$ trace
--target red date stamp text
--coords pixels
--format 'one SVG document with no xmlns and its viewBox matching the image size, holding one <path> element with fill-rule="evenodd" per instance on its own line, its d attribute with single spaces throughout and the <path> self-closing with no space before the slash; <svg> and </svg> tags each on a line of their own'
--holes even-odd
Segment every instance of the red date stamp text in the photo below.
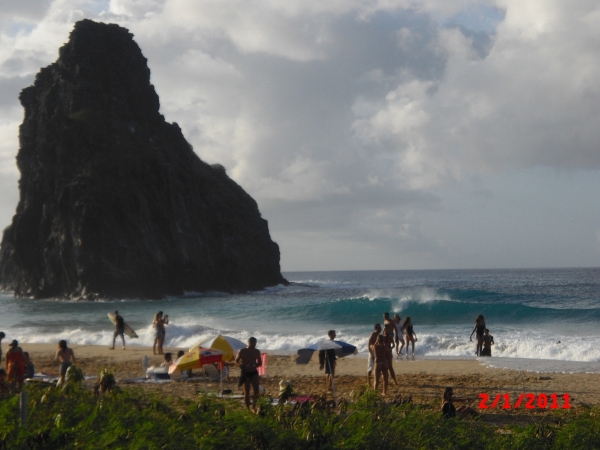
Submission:
<svg viewBox="0 0 600 450">
<path fill-rule="evenodd" d="M 549 395 L 544 393 L 536 394 L 531 393 L 521 394 L 512 403 L 509 393 L 492 396 L 486 393 L 482 393 L 478 395 L 480 399 L 479 409 L 492 409 L 496 408 L 509 409 L 517 409 L 523 407 L 527 409 L 533 409 L 537 408 L 542 409 L 570 409 L 571 407 L 569 394 L 563 394 L 559 395 L 555 393 Z"/>
</svg>

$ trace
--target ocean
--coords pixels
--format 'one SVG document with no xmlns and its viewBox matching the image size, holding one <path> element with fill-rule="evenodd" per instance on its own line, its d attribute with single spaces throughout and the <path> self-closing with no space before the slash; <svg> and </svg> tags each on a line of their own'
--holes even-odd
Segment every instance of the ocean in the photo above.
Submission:
<svg viewBox="0 0 600 450">
<path fill-rule="evenodd" d="M 468 341 L 476 316 L 482 313 L 496 343 L 492 350 L 493 358 L 479 358 L 486 365 L 541 372 L 600 372 L 600 267 L 571 269 L 370 271 L 308 272 L 287 272 L 283 274 L 292 284 L 243 294 L 205 293 L 188 293 L 182 297 L 148 301 L 115 299 L 96 301 L 17 299 L 9 293 L 0 293 L 0 329 L 7 334 L 5 342 L 16 339 L 23 343 L 54 343 L 61 339 L 80 345 L 110 345 L 113 327 L 106 315 L 116 309 L 139 335 L 139 339 L 128 339 L 128 345 L 151 346 L 153 342 L 152 323 L 154 313 L 161 310 L 170 316 L 165 347 L 189 348 L 204 338 L 219 332 L 245 341 L 252 335 L 258 339 L 257 348 L 283 354 L 291 354 L 326 337 L 328 329 L 336 329 L 339 339 L 356 345 L 363 357 L 367 349 L 367 339 L 375 323 L 382 323 L 384 312 L 397 313 L 403 318 L 411 315 L 418 338 L 415 358 L 458 359 L 475 359 L 475 343 Z"/>
</svg>

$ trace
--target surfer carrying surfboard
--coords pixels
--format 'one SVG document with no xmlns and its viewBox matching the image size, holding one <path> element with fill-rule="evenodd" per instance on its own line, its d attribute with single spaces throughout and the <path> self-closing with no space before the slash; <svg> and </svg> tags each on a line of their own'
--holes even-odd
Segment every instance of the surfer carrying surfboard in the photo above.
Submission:
<svg viewBox="0 0 600 450">
<path fill-rule="evenodd" d="M 122 341 L 123 346 L 123 350 L 125 350 L 125 341 L 124 337 L 125 325 L 123 317 L 119 315 L 116 309 L 114 313 L 114 318 L 115 330 L 113 336 L 113 340 L 111 349 L 115 349 L 115 343 L 117 336 L 120 336 Z"/>
</svg>

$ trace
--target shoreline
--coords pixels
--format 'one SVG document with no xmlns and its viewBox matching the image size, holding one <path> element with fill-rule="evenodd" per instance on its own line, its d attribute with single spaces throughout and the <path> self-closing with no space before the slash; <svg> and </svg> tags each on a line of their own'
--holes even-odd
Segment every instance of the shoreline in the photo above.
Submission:
<svg viewBox="0 0 600 450">
<path fill-rule="evenodd" d="M 569 394 L 572 406 L 591 405 L 600 405 L 600 376 L 588 373 L 564 373 L 542 374 L 517 370 L 488 367 L 477 359 L 420 359 L 413 360 L 394 360 L 393 366 L 396 373 L 398 384 L 390 380 L 388 394 L 389 398 L 409 396 L 418 401 L 440 401 L 445 386 L 453 386 L 457 396 L 470 398 L 468 404 L 475 409 L 479 407 L 481 393 L 487 394 L 492 398 L 498 394 L 509 394 L 513 402 L 521 394 Z M 112 371 L 120 384 L 125 385 L 129 380 L 142 377 L 144 373 L 142 363 L 144 356 L 148 357 L 150 366 L 159 366 L 163 356 L 153 355 L 151 347 L 130 346 L 124 351 L 119 347 L 111 351 L 108 346 L 88 345 L 71 345 L 76 357 L 75 365 L 82 369 L 86 376 L 97 376 L 104 367 Z M 261 377 L 261 383 L 269 396 L 278 397 L 280 380 L 290 381 L 297 393 L 303 395 L 330 395 L 325 388 L 325 375 L 319 369 L 316 356 L 306 365 L 295 365 L 295 355 L 282 355 L 277 352 L 266 352 L 269 356 L 267 367 L 267 377 Z M 366 389 L 367 358 L 357 355 L 339 359 L 336 371 L 336 398 L 351 399 L 354 392 Z M 144 389 L 159 390 L 166 395 L 173 395 L 196 398 L 199 390 L 217 391 L 221 389 L 221 384 L 208 382 L 203 378 L 195 378 L 182 383 L 178 382 L 162 384 L 132 383 Z M 20 343 L 21 348 L 29 353 L 35 365 L 36 373 L 56 373 L 59 365 L 53 361 L 57 346 L 53 344 L 36 344 Z M 231 371 L 231 379 L 223 384 L 222 388 L 231 390 L 235 395 L 241 392 L 237 385 L 238 369 L 234 367 Z M 546 410 L 533 410 L 521 408 L 507 411 L 513 413 L 543 412 Z M 164 350 L 175 353 L 180 349 L 169 347 Z M 487 412 L 503 413 L 507 412 L 498 408 Z"/>
</svg>

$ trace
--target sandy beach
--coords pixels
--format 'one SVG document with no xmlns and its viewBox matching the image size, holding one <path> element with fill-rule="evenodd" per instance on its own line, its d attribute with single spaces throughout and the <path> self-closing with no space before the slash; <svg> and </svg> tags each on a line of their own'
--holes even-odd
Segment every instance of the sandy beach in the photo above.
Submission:
<svg viewBox="0 0 600 450">
<path fill-rule="evenodd" d="M 479 394 L 486 393 L 491 397 L 490 404 L 497 394 L 510 394 L 512 405 L 521 394 L 558 394 L 560 407 L 562 403 L 560 396 L 566 393 L 570 395 L 571 405 L 576 408 L 582 405 L 600 405 L 600 375 L 586 373 L 568 374 L 556 373 L 546 374 L 486 367 L 476 360 L 420 360 L 417 355 L 415 360 L 403 358 L 393 361 L 398 384 L 394 385 L 390 379 L 389 399 L 411 397 L 416 402 L 428 402 L 440 400 L 444 387 L 452 385 L 456 396 L 469 398 L 468 405 L 479 410 Z M 143 377 L 142 358 L 148 356 L 150 365 L 158 366 L 162 360 L 161 356 L 152 355 L 152 348 L 132 346 L 123 351 L 119 346 L 114 350 L 101 346 L 85 346 L 73 345 L 78 365 L 87 376 L 97 375 L 104 367 L 112 371 L 122 387 L 137 386 L 145 390 L 159 391 L 168 397 L 173 396 L 195 398 L 202 391 L 216 391 L 220 389 L 219 383 L 207 382 L 201 376 L 187 381 L 162 384 L 142 383 L 131 383 L 129 379 Z M 316 354 L 307 366 L 297 365 L 293 362 L 296 356 L 269 354 L 268 375 L 260 380 L 267 394 L 276 397 L 279 391 L 279 380 L 290 381 L 296 394 L 303 395 L 332 395 L 326 392 L 323 372 L 319 371 Z M 366 358 L 353 356 L 338 360 L 335 382 L 337 399 L 351 399 L 353 391 L 359 392 L 366 387 Z M 22 343 L 23 350 L 29 352 L 36 366 L 36 372 L 57 373 L 57 364 L 53 361 L 57 346 L 50 344 L 32 344 Z M 480 412 L 510 421 L 534 420 L 535 415 L 547 413 L 549 409 L 526 409 L 523 404 L 517 409 L 503 410 L 500 405 Z M 240 394 L 242 390 L 237 387 L 238 368 L 232 368 L 230 381 L 223 384 L 223 389 L 230 389 L 235 394 Z M 170 348 L 165 350 L 175 353 L 180 349 Z"/>
</svg>

